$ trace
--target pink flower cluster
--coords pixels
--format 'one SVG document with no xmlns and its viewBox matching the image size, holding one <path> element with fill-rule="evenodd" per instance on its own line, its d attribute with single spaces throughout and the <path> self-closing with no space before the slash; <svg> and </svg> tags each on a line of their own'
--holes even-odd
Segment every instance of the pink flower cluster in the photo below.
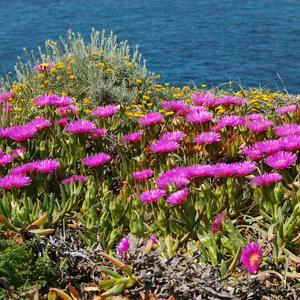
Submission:
<svg viewBox="0 0 300 300">
<path fill-rule="evenodd" d="M 6 102 L 15 97 L 15 93 L 13 91 L 9 91 L 9 92 L 0 93 L 0 104 Z"/>
<path fill-rule="evenodd" d="M 112 158 L 109 154 L 103 153 L 96 153 L 96 154 L 83 158 L 82 161 L 83 164 L 89 167 L 99 167 L 105 164 L 111 160 Z"/>
<path fill-rule="evenodd" d="M 119 107 L 115 105 L 106 105 L 108 106 L 103 106 L 95 109 L 90 113 L 94 116 L 100 117 L 101 118 L 105 118 L 113 116 L 119 109 Z"/>
<path fill-rule="evenodd" d="M 125 134 L 123 137 L 123 141 L 127 143 L 130 143 L 135 144 L 140 142 L 142 138 L 143 134 L 143 132 L 132 132 L 134 133 Z"/>
<path fill-rule="evenodd" d="M 96 125 L 92 122 L 88 120 L 82 119 L 78 120 L 77 120 L 70 123 L 65 127 L 65 130 L 73 134 L 78 135 L 82 134 L 91 133 L 95 130 L 96 130 Z"/>
<path fill-rule="evenodd" d="M 73 176 L 66 178 L 62 180 L 61 179 L 61 184 L 70 184 L 72 182 L 74 183 L 79 182 L 83 183 L 87 182 L 87 178 L 88 179 L 86 176 L 78 175 L 73 175 Z"/>
<path fill-rule="evenodd" d="M 132 178 L 133 176 L 133 179 L 137 182 L 145 181 L 153 176 L 153 170 L 151 169 L 145 169 L 145 170 L 134 172 Z"/>
<path fill-rule="evenodd" d="M 53 62 L 49 62 L 47 63 L 43 63 L 35 66 L 34 69 L 39 73 L 45 72 L 46 71 L 52 68 L 52 67 L 54 63 Z"/>
<path fill-rule="evenodd" d="M 161 123 L 163 119 L 163 115 L 161 113 L 157 112 L 151 112 L 149 113 L 143 117 L 139 119 L 139 124 L 142 126 L 152 126 L 156 124 Z"/>
<path fill-rule="evenodd" d="M 192 100 L 195 105 L 202 106 L 210 107 L 215 106 L 226 106 L 230 105 L 237 106 L 241 106 L 245 104 L 247 100 L 233 96 L 226 96 L 219 98 L 215 98 L 215 96 L 210 92 L 206 92 L 208 93 L 200 94 L 196 94 L 192 95 Z"/>
<path fill-rule="evenodd" d="M 45 94 L 35 99 L 35 104 L 40 107 L 45 107 L 49 106 L 62 107 L 68 106 L 69 108 L 72 103 L 72 99 L 68 97 L 64 96 L 60 96 L 53 94 Z"/>
</svg>

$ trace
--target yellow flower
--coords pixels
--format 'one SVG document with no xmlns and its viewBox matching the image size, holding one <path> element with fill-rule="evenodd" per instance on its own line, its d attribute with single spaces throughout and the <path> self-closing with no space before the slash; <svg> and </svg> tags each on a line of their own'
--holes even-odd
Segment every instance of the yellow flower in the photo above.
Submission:
<svg viewBox="0 0 300 300">
<path fill-rule="evenodd" d="M 59 82 L 62 78 L 63 77 L 59 76 L 55 78 L 58 80 Z"/>
<path fill-rule="evenodd" d="M 165 83 L 165 86 L 170 86 L 170 84 L 169 83 Z"/>
<path fill-rule="evenodd" d="M 127 64 L 128 67 L 130 68 L 134 66 L 134 63 L 129 61 Z"/>
<path fill-rule="evenodd" d="M 143 99 L 145 100 L 149 100 L 151 98 L 147 95 L 143 95 Z"/>
<path fill-rule="evenodd" d="M 40 73 L 37 75 L 39 79 L 41 79 L 45 77 L 45 74 L 44 73 Z"/>
<path fill-rule="evenodd" d="M 183 97 L 183 94 L 181 93 L 173 93 L 173 97 L 175 98 L 179 98 Z"/>
<path fill-rule="evenodd" d="M 67 66 L 66 71 L 67 69 L 67 74 L 70 75 L 73 73 L 72 68 L 69 66 Z"/>
<path fill-rule="evenodd" d="M 136 79 L 135 83 L 136 81 L 136 84 L 140 84 L 144 81 L 141 79 Z"/>
<path fill-rule="evenodd" d="M 55 69 L 54 67 L 50 69 L 50 72 L 53 76 L 56 72 L 56 67 Z"/>
<path fill-rule="evenodd" d="M 128 61 L 130 59 L 130 55 L 126 55 L 125 57 L 124 55 L 124 60 Z"/>
<path fill-rule="evenodd" d="M 96 65 L 96 66 L 102 69 L 106 68 L 105 67 L 105 63 L 101 62 L 97 64 Z"/>
<path fill-rule="evenodd" d="M 46 80 L 42 83 L 46 86 L 49 84 L 49 80 Z"/>
<path fill-rule="evenodd" d="M 218 112 L 223 113 L 225 112 L 225 109 L 221 106 L 217 106 L 216 108 Z"/>
<path fill-rule="evenodd" d="M 158 84 L 156 84 L 156 88 L 162 88 L 162 85 Z"/>
<path fill-rule="evenodd" d="M 153 105 L 153 103 L 147 103 L 148 108 L 149 107 L 152 107 Z"/>
<path fill-rule="evenodd" d="M 62 62 L 57 63 L 55 66 L 57 69 L 63 69 L 64 67 L 64 63 Z"/>
<path fill-rule="evenodd" d="M 174 114 L 174 111 L 169 111 L 164 114 L 167 116 L 169 116 Z"/>
<path fill-rule="evenodd" d="M 70 75 L 69 78 L 73 80 L 77 78 L 73 75 Z"/>
<path fill-rule="evenodd" d="M 188 99 L 184 102 L 189 103 L 191 102 L 191 99 Z"/>
<path fill-rule="evenodd" d="M 86 106 L 90 105 L 92 101 L 90 101 L 92 100 L 88 98 L 84 98 L 83 101 L 83 105 Z"/>
<path fill-rule="evenodd" d="M 92 51 L 90 54 L 91 56 L 96 57 L 100 56 L 103 54 L 101 53 L 96 51 Z"/>
<path fill-rule="evenodd" d="M 61 94 L 63 96 L 67 96 L 68 95 L 66 91 L 62 91 Z"/>
<path fill-rule="evenodd" d="M 161 113 L 164 113 L 166 111 L 162 109 L 158 111 Z"/>
<path fill-rule="evenodd" d="M 132 112 L 128 112 L 125 114 L 129 117 L 132 117 L 133 115 L 133 113 Z"/>
<path fill-rule="evenodd" d="M 151 89 L 150 91 L 149 89 L 147 92 L 148 95 L 151 95 L 152 93 Z"/>
<path fill-rule="evenodd" d="M 87 109 L 83 111 L 87 114 L 90 114 L 91 112 L 91 110 Z"/>
<path fill-rule="evenodd" d="M 110 73 L 114 70 L 110 68 L 109 68 L 105 70 L 105 72 Z"/>
<path fill-rule="evenodd" d="M 201 88 L 203 88 L 203 89 L 207 87 L 207 85 L 205 84 L 201 84 Z"/>
</svg>

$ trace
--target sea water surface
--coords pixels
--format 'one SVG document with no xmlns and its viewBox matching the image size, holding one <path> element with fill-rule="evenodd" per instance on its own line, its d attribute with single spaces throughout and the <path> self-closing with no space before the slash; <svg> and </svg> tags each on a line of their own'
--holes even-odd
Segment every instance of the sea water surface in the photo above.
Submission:
<svg viewBox="0 0 300 300">
<path fill-rule="evenodd" d="M 191 81 L 216 85 L 231 80 L 235 80 L 246 86 L 267 86 L 274 89 L 287 87 L 288 92 L 300 93 L 300 0 L 151 0 L 0 0 L 0 76 L 12 70 L 18 56 L 22 54 L 22 48 L 35 49 L 49 39 L 57 39 L 60 35 L 64 36 L 69 29 L 80 32 L 88 39 L 91 28 L 113 30 L 120 40 L 127 39 L 132 46 L 138 45 L 151 71 L 161 74 L 162 80 L 177 85 L 187 84 Z"/>
</svg>

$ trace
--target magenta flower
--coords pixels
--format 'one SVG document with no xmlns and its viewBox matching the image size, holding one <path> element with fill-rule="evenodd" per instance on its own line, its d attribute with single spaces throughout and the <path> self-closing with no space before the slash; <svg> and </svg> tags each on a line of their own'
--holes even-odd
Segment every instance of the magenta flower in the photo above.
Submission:
<svg viewBox="0 0 300 300">
<path fill-rule="evenodd" d="M 31 182 L 31 179 L 28 177 L 24 175 L 20 174 L 9 174 L 11 175 L 7 175 L 4 177 L 0 178 L 0 188 L 4 189 L 5 190 L 20 189 L 20 188 L 28 186 Z"/>
<path fill-rule="evenodd" d="M 285 125 L 281 125 L 274 128 L 275 133 L 279 136 L 284 137 L 282 136 L 296 135 L 300 135 L 300 125 L 296 124 L 283 124 Z"/>
<path fill-rule="evenodd" d="M 77 120 L 70 123 L 65 127 L 65 130 L 73 134 L 79 135 L 80 134 L 90 133 L 96 130 L 96 125 L 92 122 L 88 120 L 82 119 L 78 120 Z"/>
<path fill-rule="evenodd" d="M 214 174 L 214 167 L 210 165 L 193 165 L 186 168 L 186 175 L 185 173 L 186 178 L 190 179 L 194 178 L 203 177 L 213 176 Z"/>
<path fill-rule="evenodd" d="M 60 119 L 56 121 L 55 120 L 55 124 L 56 124 L 61 127 L 63 127 L 67 125 L 69 120 L 69 117 L 65 117 Z"/>
<path fill-rule="evenodd" d="M 263 254 L 258 244 L 259 243 L 254 242 L 246 245 L 242 250 L 241 256 L 240 260 L 243 266 L 251 273 L 256 273 L 258 270 L 260 263 L 261 263 Z"/>
<path fill-rule="evenodd" d="M 235 115 L 226 115 L 219 119 L 218 123 L 217 124 L 212 130 L 216 131 L 220 131 L 222 129 L 226 127 L 230 127 L 243 126 L 245 125 L 245 121 L 243 117 Z"/>
<path fill-rule="evenodd" d="M 141 171 L 135 172 L 133 174 L 133 179 L 138 182 L 145 181 L 151 177 L 153 176 L 153 172 L 152 169 L 146 169 Z"/>
<path fill-rule="evenodd" d="M 278 108 L 276 111 L 279 115 L 281 115 L 292 112 L 296 112 L 297 110 L 297 105 L 288 105 L 290 106 L 286 106 Z"/>
<path fill-rule="evenodd" d="M 273 124 L 273 122 L 272 121 L 264 120 L 255 120 L 257 121 L 253 121 L 247 124 L 246 127 L 251 131 L 257 133 L 265 131 L 269 129 Z"/>
<path fill-rule="evenodd" d="M 265 163 L 271 167 L 275 169 L 281 169 L 288 168 L 296 163 L 297 159 L 297 155 L 291 152 L 285 151 L 280 151 L 266 158 Z"/>
<path fill-rule="evenodd" d="M 277 152 L 283 149 L 284 147 L 283 143 L 279 140 L 265 140 L 267 141 L 258 142 L 253 145 L 255 147 L 262 153 L 269 155 Z"/>
<path fill-rule="evenodd" d="M 151 250 L 156 248 L 156 247 L 159 243 L 158 239 L 157 239 L 156 235 L 151 235 L 151 237 L 146 241 L 145 246 L 145 247 L 149 247 L 150 243 L 151 245 Z"/>
<path fill-rule="evenodd" d="M 49 120 L 42 117 L 37 118 L 32 120 L 28 123 L 26 124 L 29 125 L 33 126 L 38 130 L 36 131 L 40 131 L 50 126 L 51 124 L 51 122 Z"/>
<path fill-rule="evenodd" d="M 290 135 L 292 136 L 287 136 L 279 139 L 282 144 L 284 149 L 287 150 L 296 150 L 300 149 L 300 135 Z"/>
<path fill-rule="evenodd" d="M 214 165 L 214 175 L 216 178 L 231 177 L 235 175 L 236 175 L 236 164 L 232 163 L 234 164 L 220 163 L 218 163 Z"/>
<path fill-rule="evenodd" d="M 44 107 L 51 106 L 59 107 L 70 106 L 72 103 L 72 99 L 68 97 L 55 95 L 56 94 L 45 94 L 35 99 L 35 104 L 40 107 Z"/>
<path fill-rule="evenodd" d="M 91 137 L 95 139 L 102 138 L 106 133 L 108 131 L 104 128 L 97 128 L 91 132 Z"/>
<path fill-rule="evenodd" d="M 166 189 L 170 184 L 170 186 L 174 185 L 178 188 L 184 187 L 189 185 L 190 183 L 189 179 L 187 177 L 187 170 L 184 168 L 174 168 L 160 175 L 159 176 L 156 182 L 157 186 L 161 189 Z"/>
<path fill-rule="evenodd" d="M 218 213 L 215 220 L 212 224 L 212 231 L 214 234 L 220 232 L 221 230 L 222 224 L 225 219 L 225 213 L 223 212 L 219 213 Z"/>
<path fill-rule="evenodd" d="M 72 105 L 72 103 L 70 106 L 66 106 L 58 107 L 56 111 L 57 111 L 58 114 L 62 116 L 66 116 L 70 113 L 74 114 L 72 115 L 77 115 L 78 111 L 78 107 L 76 105 Z"/>
<path fill-rule="evenodd" d="M 264 119 L 264 115 L 260 113 L 254 113 L 252 114 L 248 114 L 244 116 L 244 117 L 247 122 L 258 121 L 259 121 Z"/>
<path fill-rule="evenodd" d="M 216 105 L 226 106 L 228 105 L 241 106 L 246 103 L 246 100 L 241 98 L 239 98 L 232 96 L 227 96 L 220 98 L 216 99 L 215 104 Z"/>
<path fill-rule="evenodd" d="M 166 202 L 171 205 L 180 205 L 184 203 L 187 199 L 189 195 L 189 191 L 188 188 L 183 188 L 185 189 L 179 190 L 171 194 L 170 195 L 167 199 Z"/>
<path fill-rule="evenodd" d="M 112 116 L 118 111 L 119 107 L 114 105 L 106 105 L 108 106 L 104 106 L 94 109 L 91 113 L 91 115 L 103 118 L 110 117 Z"/>
<path fill-rule="evenodd" d="M 162 104 L 164 109 L 168 111 L 177 111 L 175 112 L 182 111 L 188 109 L 188 106 L 186 102 L 182 100 L 178 101 L 170 100 L 166 101 L 163 101 Z"/>
<path fill-rule="evenodd" d="M 158 140 L 150 146 L 150 149 L 152 153 L 168 153 L 176 151 L 178 149 L 179 145 L 177 142 L 173 141 L 162 140 Z"/>
<path fill-rule="evenodd" d="M 12 151 L 11 155 L 13 158 L 13 159 L 17 157 L 22 157 L 25 152 L 26 152 L 26 148 L 24 147 L 20 147 L 22 148 L 17 148 Z"/>
<path fill-rule="evenodd" d="M 13 168 L 10 172 L 12 174 L 18 174 L 27 175 L 37 170 L 37 166 L 36 162 L 30 162 Z"/>
<path fill-rule="evenodd" d="M 39 73 L 45 72 L 46 71 L 50 69 L 51 69 L 52 65 L 53 67 L 53 62 L 48 62 L 50 63 L 44 63 L 34 66 L 34 69 Z"/>
<path fill-rule="evenodd" d="M 147 191 L 142 193 L 140 198 L 143 203 L 147 204 L 153 202 L 151 203 L 156 203 L 159 199 L 165 196 L 166 192 L 164 190 L 160 189 L 155 189 L 157 190 L 153 190 Z"/>
<path fill-rule="evenodd" d="M 11 155 L 3 153 L 0 153 L 0 167 L 2 167 L 12 162 L 14 157 Z"/>
<path fill-rule="evenodd" d="M 6 102 L 10 100 L 15 97 L 15 93 L 13 91 L 9 91 L 9 92 L 0 93 L 0 104 L 4 102 Z"/>
<path fill-rule="evenodd" d="M 256 166 L 256 164 L 252 162 L 248 161 L 244 161 L 246 162 L 236 163 L 234 164 L 235 174 L 234 176 L 237 177 L 242 177 L 246 176 L 250 174 L 255 170 Z"/>
<path fill-rule="evenodd" d="M 151 126 L 156 124 L 162 122 L 163 118 L 163 115 L 161 113 L 157 112 L 150 112 L 145 116 L 139 119 L 139 124 L 143 126 Z"/>
<path fill-rule="evenodd" d="M 17 142 L 21 142 L 33 137 L 37 132 L 37 130 L 35 126 L 29 125 L 25 124 L 27 125 L 22 125 L 12 126 L 6 129 L 6 133 L 5 136 Z"/>
<path fill-rule="evenodd" d="M 204 132 L 194 138 L 193 141 L 193 142 L 201 144 L 211 144 L 217 142 L 221 140 L 221 137 L 219 133 L 213 132 Z"/>
<path fill-rule="evenodd" d="M 193 110 L 189 112 L 186 117 L 186 121 L 195 124 L 200 124 L 211 121 L 212 119 L 212 114 L 209 112 L 202 110 Z"/>
<path fill-rule="evenodd" d="M 214 106 L 216 105 L 216 101 L 215 97 L 212 93 L 208 92 L 207 93 L 201 94 L 193 94 L 192 96 L 192 100 L 195 105 L 201 106 L 205 106 L 209 107 Z"/>
<path fill-rule="evenodd" d="M 118 250 L 119 255 L 123 255 L 129 251 L 130 247 L 129 237 L 124 237 L 120 242 L 117 247 L 117 252 Z"/>
<path fill-rule="evenodd" d="M 56 161 L 58 160 L 52 159 L 46 159 L 44 160 L 39 160 L 35 162 L 36 166 L 36 171 L 46 174 L 49 174 L 53 172 L 60 166 L 59 162 Z"/>
<path fill-rule="evenodd" d="M 50 106 L 51 101 L 53 101 L 59 99 L 59 96 L 54 94 L 44 94 L 46 95 L 42 95 L 35 99 L 35 104 L 40 107 L 43 107 Z"/>
<path fill-rule="evenodd" d="M 8 114 L 9 113 L 12 111 L 12 105 L 8 103 L 4 103 L 6 104 L 3 104 L 3 109 L 4 113 Z"/>
<path fill-rule="evenodd" d="M 270 186 L 282 180 L 282 176 L 280 174 L 276 173 L 266 173 L 262 175 L 254 177 L 251 181 L 251 183 L 257 186 Z"/>
<path fill-rule="evenodd" d="M 143 133 L 141 132 L 132 132 L 134 133 L 125 134 L 123 137 L 123 141 L 127 143 L 134 143 L 132 144 L 139 143 L 142 139 Z"/>
<path fill-rule="evenodd" d="M 74 183 L 79 182 L 84 183 L 86 182 L 88 178 L 85 176 L 77 175 L 73 175 L 73 176 L 66 178 L 62 180 L 61 179 L 61 184 L 70 184 L 72 182 Z"/>
<path fill-rule="evenodd" d="M 85 157 L 82 161 L 83 164 L 89 167 L 99 167 L 110 161 L 112 158 L 109 154 L 103 153 L 97 153 L 91 156 Z"/>
<path fill-rule="evenodd" d="M 54 98 L 50 103 L 50 105 L 57 107 L 71 106 L 72 100 L 70 97 L 64 96 L 62 96 L 58 98 Z"/>
<path fill-rule="evenodd" d="M 165 132 L 160 136 L 159 140 L 162 141 L 162 140 L 167 141 L 173 141 L 178 142 L 185 138 L 186 136 L 187 135 L 180 131 L 175 131 L 173 132 Z"/>
</svg>

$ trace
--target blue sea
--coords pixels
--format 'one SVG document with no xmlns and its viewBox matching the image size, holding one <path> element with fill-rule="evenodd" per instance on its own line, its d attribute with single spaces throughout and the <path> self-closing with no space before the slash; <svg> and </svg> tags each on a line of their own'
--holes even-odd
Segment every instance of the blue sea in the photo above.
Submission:
<svg viewBox="0 0 300 300">
<path fill-rule="evenodd" d="M 184 85 L 192 81 L 216 86 L 224 82 L 234 80 L 245 86 L 264 86 L 274 89 L 286 89 L 291 93 L 300 93 L 300 0 L 161 0 L 45 0 L 0 0 L 0 76 L 13 69 L 17 56 L 22 55 L 22 48 L 35 49 L 47 39 L 57 39 L 60 35 L 64 36 L 69 29 L 81 33 L 88 39 L 92 27 L 114 31 L 120 40 L 127 39 L 131 46 L 139 45 L 149 69 L 156 73 L 160 73 L 163 81 L 178 85 Z"/>
</svg>

